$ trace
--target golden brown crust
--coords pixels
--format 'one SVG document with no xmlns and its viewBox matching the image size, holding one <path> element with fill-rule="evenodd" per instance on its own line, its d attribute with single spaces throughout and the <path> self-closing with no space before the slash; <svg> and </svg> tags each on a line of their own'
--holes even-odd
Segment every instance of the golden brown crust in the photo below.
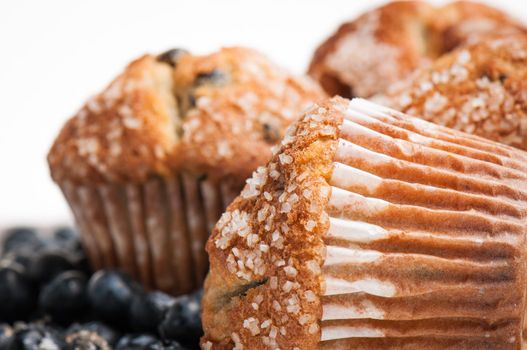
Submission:
<svg viewBox="0 0 527 350">
<path fill-rule="evenodd" d="M 523 149 L 527 149 L 527 97 L 524 92 L 527 88 L 527 37 L 520 35 L 504 38 L 490 39 L 458 49 L 434 62 L 430 67 L 421 69 L 404 82 L 392 86 L 385 95 L 377 96 L 376 100 L 403 112 L 418 116 L 436 123 L 494 140 Z"/>
<path fill-rule="evenodd" d="M 215 349 L 242 349 L 241 344 L 251 344 L 250 349 L 286 348 L 315 349 L 319 338 L 318 318 L 321 312 L 318 296 L 320 292 L 320 266 L 322 262 L 322 235 L 327 229 L 328 222 L 323 210 L 328 199 L 329 191 L 326 178 L 330 177 L 331 161 L 335 151 L 337 130 L 341 120 L 339 116 L 329 113 L 325 104 L 314 109 L 312 115 L 309 110 L 302 120 L 290 127 L 280 148 L 266 167 L 260 167 L 249 181 L 244 190 L 219 221 L 207 245 L 211 267 L 206 284 L 203 320 L 205 335 L 202 341 L 204 349 L 213 344 Z"/>
<path fill-rule="evenodd" d="M 154 56 L 146 55 L 132 62 L 121 75 L 116 78 L 102 93 L 91 98 L 77 114 L 66 123 L 54 143 L 49 153 L 48 158 L 52 176 L 55 181 L 71 180 L 82 184 L 97 183 L 105 179 L 115 182 L 127 178 L 144 178 L 152 172 L 169 174 L 169 170 L 163 161 L 166 153 L 175 143 L 175 136 L 171 129 L 172 123 L 170 113 L 175 113 L 175 102 L 168 93 L 172 88 L 171 69 L 166 64 L 158 64 Z"/>
<path fill-rule="evenodd" d="M 309 68 L 309 74 L 319 81 L 328 94 L 349 97 L 355 96 L 368 97 L 382 92 L 393 83 L 404 77 L 418 67 L 425 65 L 434 59 L 458 46 L 484 37 L 489 34 L 495 35 L 499 33 L 503 35 L 514 33 L 525 32 L 525 28 L 502 12 L 482 4 L 463 1 L 452 3 L 439 8 L 422 1 L 395 1 L 366 13 L 355 20 L 344 24 L 316 50 Z"/>
<path fill-rule="evenodd" d="M 424 2 L 416 1 L 407 2 L 393 2 L 365 14 L 354 21 L 345 23 L 316 50 L 309 68 L 309 74 L 319 81 L 324 89 L 331 95 L 337 94 L 345 97 L 360 96 L 368 96 L 384 88 L 401 76 L 414 69 L 426 55 L 422 46 L 424 42 L 415 34 L 416 30 L 423 30 L 424 22 L 423 18 L 427 18 L 432 6 Z M 376 77 L 374 71 L 378 72 Z"/>
<path fill-rule="evenodd" d="M 274 65 L 264 56 L 252 50 L 241 48 L 226 48 L 205 57 L 182 54 L 174 68 L 149 54 L 133 62 L 100 94 L 94 97 L 66 124 L 54 143 L 48 157 L 52 175 L 55 181 L 67 180 L 81 184 L 94 184 L 104 182 L 140 182 L 153 175 L 169 176 L 180 170 L 219 178 L 232 177 L 243 181 L 257 165 L 262 164 L 270 157 L 269 147 L 280 139 L 285 128 L 301 110 L 324 95 L 319 88 L 308 79 L 294 77 Z"/>
<path fill-rule="evenodd" d="M 434 19 L 434 26 L 440 30 L 442 34 L 441 42 L 442 48 L 442 54 L 446 53 L 462 45 L 470 44 L 483 39 L 489 36 L 505 36 L 526 33 L 526 29 L 524 24 L 509 16 L 505 13 L 481 3 L 466 1 L 456 1 L 441 7 L 439 16 Z"/>
</svg>

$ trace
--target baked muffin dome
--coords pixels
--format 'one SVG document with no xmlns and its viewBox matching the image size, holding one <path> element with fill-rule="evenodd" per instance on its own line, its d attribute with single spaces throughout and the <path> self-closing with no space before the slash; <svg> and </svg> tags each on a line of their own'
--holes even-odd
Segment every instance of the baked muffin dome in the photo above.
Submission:
<svg viewBox="0 0 527 350">
<path fill-rule="evenodd" d="M 334 98 L 308 110 L 300 121 L 291 126 L 267 166 L 258 168 L 240 195 L 229 207 L 217 224 L 207 244 L 211 268 L 205 284 L 202 349 L 207 349 L 411 349 L 521 349 L 525 307 L 527 188 L 527 154 L 520 150 L 423 121 L 360 99 Z"/>
<path fill-rule="evenodd" d="M 246 48 L 226 48 L 206 56 L 193 55 L 183 50 L 172 50 L 158 56 L 146 55 L 134 61 L 101 93 L 91 98 L 63 128 L 51 148 L 48 157 L 52 177 L 59 184 L 72 208 L 94 268 L 119 267 L 136 277 L 146 285 L 177 294 L 200 286 L 208 268 L 204 245 L 210 231 L 228 203 L 238 194 L 246 179 L 255 168 L 270 158 L 270 147 L 281 139 L 284 130 L 302 110 L 323 95 L 319 87 L 308 78 L 294 77 L 257 52 Z"/>
<path fill-rule="evenodd" d="M 256 51 L 244 48 L 225 48 L 218 52 L 203 56 L 195 56 L 180 50 L 158 56 L 146 55 L 134 61 L 101 93 L 91 98 L 77 114 L 66 123 L 51 148 L 48 159 L 54 181 L 66 180 L 82 184 L 102 182 L 142 181 L 152 175 L 170 175 L 182 169 L 198 172 L 212 172 L 211 176 L 232 176 L 244 180 L 256 167 L 270 157 L 269 146 L 280 140 L 284 130 L 295 118 L 296 114 L 322 95 L 318 87 L 307 78 L 293 76 Z"/>
<path fill-rule="evenodd" d="M 436 123 L 494 140 L 523 149 L 527 149 L 527 75 L 527 36 L 517 35 L 486 40 L 457 49 L 435 61 L 431 66 L 419 69 L 406 80 L 390 87 L 385 94 L 375 97 L 374 100 L 391 107 Z"/>
<path fill-rule="evenodd" d="M 319 81 L 328 94 L 332 95 L 368 97 L 383 92 L 392 84 L 405 77 L 418 67 L 425 65 L 442 55 L 461 45 L 483 39 L 490 35 L 508 35 L 516 33 L 525 33 L 525 28 L 502 12 L 486 5 L 464 1 L 455 2 L 439 7 L 420 1 L 396 1 L 370 11 L 353 21 L 344 24 L 316 50 L 309 68 L 309 74 Z"/>
</svg>

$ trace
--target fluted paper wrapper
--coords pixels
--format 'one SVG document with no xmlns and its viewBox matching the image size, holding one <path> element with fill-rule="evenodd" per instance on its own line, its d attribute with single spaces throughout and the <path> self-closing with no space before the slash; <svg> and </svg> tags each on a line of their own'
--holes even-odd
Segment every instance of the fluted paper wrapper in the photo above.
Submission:
<svg viewBox="0 0 527 350">
<path fill-rule="evenodd" d="M 176 295 L 189 292 L 201 286 L 208 269 L 208 261 L 204 246 L 210 232 L 223 211 L 238 193 L 241 187 L 225 182 L 215 182 L 182 172 L 177 176 L 169 178 L 153 178 L 141 184 L 108 184 L 96 186 L 80 186 L 66 182 L 59 184 L 72 210 L 91 264 L 94 269 L 109 268 L 116 268 L 124 270 L 148 288 L 157 289 Z"/>
<path fill-rule="evenodd" d="M 322 298 L 321 349 L 521 349 L 525 300 L 525 265 L 526 163 L 522 153 L 512 153 L 479 139 L 450 134 L 448 130 L 414 120 L 401 118 L 365 101 L 352 101 L 343 122 L 331 180 L 332 192 L 327 211 L 330 216 L 330 228 L 325 238 L 326 256 L 323 268 L 325 292 Z"/>
</svg>

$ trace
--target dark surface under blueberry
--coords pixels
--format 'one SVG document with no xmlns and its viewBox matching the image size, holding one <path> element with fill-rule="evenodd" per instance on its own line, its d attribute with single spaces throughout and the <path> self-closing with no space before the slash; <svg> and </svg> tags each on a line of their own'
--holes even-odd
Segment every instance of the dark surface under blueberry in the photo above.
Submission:
<svg viewBox="0 0 527 350">
<path fill-rule="evenodd" d="M 7 349 L 12 350 L 31 350 L 54 349 L 66 349 L 67 345 L 60 335 L 58 331 L 41 324 L 28 324 L 16 329 L 11 339 Z"/>
<path fill-rule="evenodd" d="M 112 348 L 105 339 L 98 334 L 97 333 L 85 330 L 81 330 L 76 332 L 67 334 L 65 338 L 68 348 L 68 350 L 111 350 Z"/>
<path fill-rule="evenodd" d="M 70 326 L 66 331 L 66 335 L 76 333 L 80 331 L 85 331 L 95 333 L 106 341 L 111 347 L 115 346 L 120 337 L 120 333 L 110 327 L 102 322 L 93 321 L 81 324 L 77 323 Z"/>
<path fill-rule="evenodd" d="M 132 335 L 127 335 L 121 338 L 116 347 L 115 350 L 185 350 L 185 348 L 178 343 L 174 341 L 162 341 L 149 334 L 130 334 Z"/>
<path fill-rule="evenodd" d="M 0 350 L 7 350 L 10 345 L 12 338 L 13 333 L 13 329 L 7 324 L 0 324 Z"/>
</svg>

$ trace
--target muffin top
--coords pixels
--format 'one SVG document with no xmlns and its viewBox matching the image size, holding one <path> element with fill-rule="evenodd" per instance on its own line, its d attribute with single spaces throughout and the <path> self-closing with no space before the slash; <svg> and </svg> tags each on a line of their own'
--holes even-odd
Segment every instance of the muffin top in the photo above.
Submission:
<svg viewBox="0 0 527 350">
<path fill-rule="evenodd" d="M 309 105 L 324 96 L 319 87 L 308 78 L 293 76 L 268 60 L 265 56 L 251 49 L 234 47 L 204 56 L 197 56 L 178 49 L 168 51 L 158 56 L 146 55 L 134 61 L 101 93 L 88 100 L 78 113 L 65 124 L 49 152 L 48 159 L 53 179 L 58 182 L 65 181 L 88 185 L 111 182 L 140 182 L 151 176 L 168 176 L 182 170 L 212 178 L 246 178 L 257 166 L 266 162 L 270 156 L 270 147 L 280 140 L 286 127 Z"/>
<path fill-rule="evenodd" d="M 408 79 L 389 88 L 385 95 L 375 96 L 374 100 L 404 112 L 418 116 L 436 123 L 494 140 L 523 149 L 527 149 L 527 77 L 527 36 L 517 35 L 486 40 L 459 48 L 435 61 L 432 65 L 418 70 Z"/>
<path fill-rule="evenodd" d="M 461 45 L 485 38 L 490 34 L 508 35 L 525 31 L 524 27 L 499 10 L 480 4 L 465 1 L 455 2 L 441 7 L 437 7 L 422 1 L 395 1 L 366 13 L 355 20 L 344 24 L 316 50 L 309 68 L 309 74 L 319 81 L 324 89 L 331 95 L 337 94 L 346 97 L 368 97 L 382 92 L 393 83 L 404 77 L 418 67 L 425 65 L 445 53 Z"/>
</svg>

